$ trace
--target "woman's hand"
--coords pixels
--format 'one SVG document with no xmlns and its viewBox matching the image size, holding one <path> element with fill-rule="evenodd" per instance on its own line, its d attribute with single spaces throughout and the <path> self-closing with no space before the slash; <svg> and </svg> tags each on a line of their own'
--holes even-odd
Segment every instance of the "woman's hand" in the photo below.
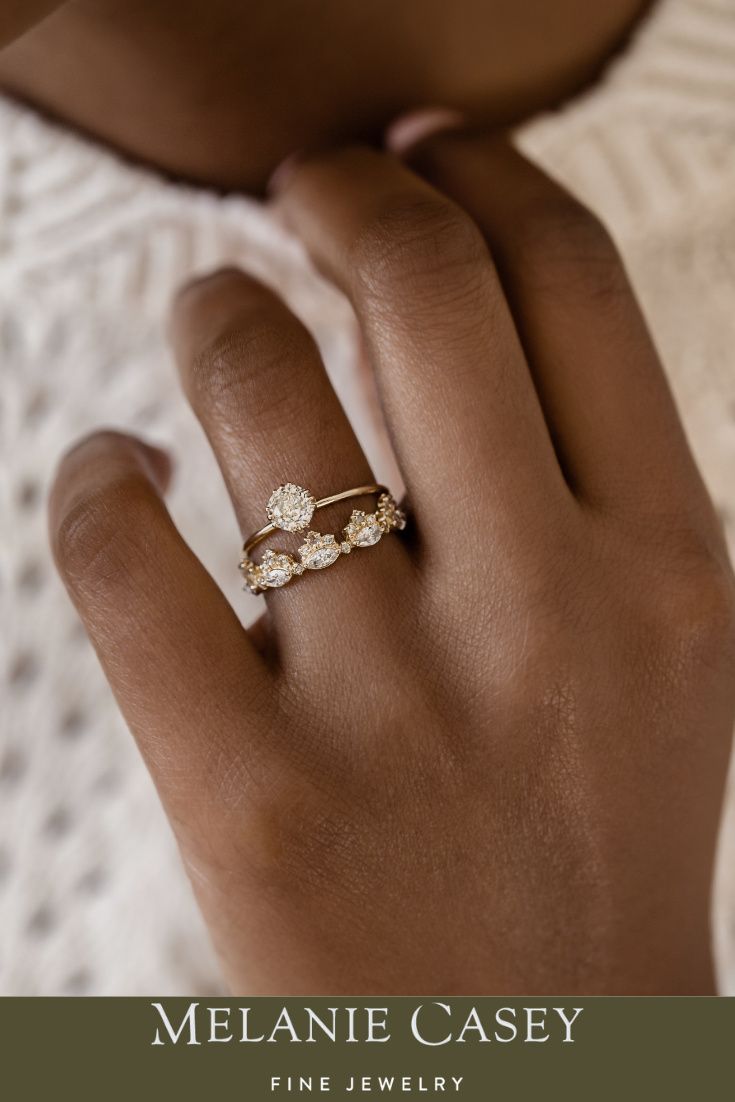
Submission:
<svg viewBox="0 0 735 1102">
<path fill-rule="evenodd" d="M 167 476 L 163 456 L 132 439 L 107 432 L 82 442 L 62 463 L 51 501 L 51 531 L 58 564 L 160 792 L 233 991 L 255 993 L 685 993 L 712 989 L 708 912 L 713 855 L 735 706 L 733 582 L 718 524 L 687 447 L 660 365 L 612 243 L 591 215 L 502 142 L 460 133 L 432 138 L 413 153 L 414 172 L 392 157 L 360 149 L 303 159 L 290 172 L 276 203 L 321 266 L 353 301 L 377 376 L 387 419 L 408 489 L 410 527 L 330 568 L 267 594 L 268 618 L 249 634 L 174 529 L 161 499 Z M 243 274 L 227 270 L 187 288 L 176 303 L 174 333 L 184 387 L 217 455 L 244 534 L 263 524 L 263 504 L 274 487 L 290 479 L 324 496 L 371 480 L 371 472 L 329 384 L 311 338 L 274 295 Z M 325 530 L 336 531 L 348 518 L 343 507 Z"/>
</svg>

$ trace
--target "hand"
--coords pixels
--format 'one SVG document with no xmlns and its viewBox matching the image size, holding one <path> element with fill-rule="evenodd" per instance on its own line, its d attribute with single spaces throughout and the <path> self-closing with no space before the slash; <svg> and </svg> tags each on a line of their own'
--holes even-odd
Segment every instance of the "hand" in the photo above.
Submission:
<svg viewBox="0 0 735 1102">
<path fill-rule="evenodd" d="M 413 154 L 414 172 L 393 157 L 359 149 L 304 159 L 291 170 L 276 203 L 321 267 L 352 298 L 371 357 L 411 505 L 408 530 L 267 595 L 268 617 L 250 635 L 178 535 L 161 501 L 167 469 L 163 456 L 133 439 L 107 433 L 86 440 L 64 459 L 51 499 L 51 532 L 58 564 L 161 794 L 229 982 L 236 993 L 686 993 L 712 990 L 708 911 L 712 864 L 735 705 L 733 580 L 716 518 L 688 450 L 660 365 L 611 241 L 592 216 L 505 144 L 458 132 L 428 140 Z M 216 453 L 244 534 L 261 525 L 269 491 L 289 479 L 325 495 L 370 481 L 370 471 L 306 332 L 273 294 L 238 272 L 226 271 L 188 287 L 175 305 L 174 336 L 184 387 Z"/>
</svg>

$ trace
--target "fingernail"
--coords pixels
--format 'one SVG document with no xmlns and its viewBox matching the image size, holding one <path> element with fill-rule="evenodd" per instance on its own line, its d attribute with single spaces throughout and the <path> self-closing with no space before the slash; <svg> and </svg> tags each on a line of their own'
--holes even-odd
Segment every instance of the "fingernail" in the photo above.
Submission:
<svg viewBox="0 0 735 1102">
<path fill-rule="evenodd" d="M 294 170 L 301 156 L 300 152 L 293 152 L 280 162 L 270 177 L 266 186 L 266 194 L 272 198 L 282 193 L 285 189 L 294 173 Z"/>
<path fill-rule="evenodd" d="M 428 107 L 409 112 L 400 116 L 389 125 L 385 133 L 385 144 L 387 149 L 394 153 L 401 155 L 419 142 L 442 131 L 460 128 L 466 124 L 465 116 L 460 112 L 451 108 Z"/>
</svg>

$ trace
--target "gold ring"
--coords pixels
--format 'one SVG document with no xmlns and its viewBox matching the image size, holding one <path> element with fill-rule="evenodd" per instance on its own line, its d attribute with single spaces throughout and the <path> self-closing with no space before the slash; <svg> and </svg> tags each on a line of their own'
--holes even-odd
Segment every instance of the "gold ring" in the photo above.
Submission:
<svg viewBox="0 0 735 1102">
<path fill-rule="evenodd" d="M 269 523 L 250 536 L 243 545 L 243 556 L 239 566 L 244 575 L 246 588 L 257 595 L 271 588 L 279 588 L 306 571 L 324 569 L 355 549 L 376 545 L 385 533 L 406 528 L 406 518 L 385 486 L 374 484 L 360 486 L 317 500 L 307 489 L 287 482 L 272 493 L 266 507 Z M 324 535 L 310 529 L 297 552 L 298 560 L 286 552 L 268 549 L 258 563 L 251 558 L 252 549 L 277 530 L 292 532 L 305 531 L 317 510 L 344 500 L 377 494 L 376 511 L 369 513 L 354 509 L 339 541 L 333 534 Z"/>
</svg>

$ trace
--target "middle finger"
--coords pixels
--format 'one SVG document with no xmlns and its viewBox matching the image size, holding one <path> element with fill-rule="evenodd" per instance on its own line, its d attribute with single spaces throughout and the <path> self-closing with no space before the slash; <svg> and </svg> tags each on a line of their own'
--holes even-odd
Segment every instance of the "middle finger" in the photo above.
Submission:
<svg viewBox="0 0 735 1102">
<path fill-rule="evenodd" d="M 456 527 L 477 514 L 478 499 L 492 515 L 493 539 L 498 540 L 511 529 L 529 531 L 529 517 L 538 517 L 540 508 L 568 495 L 512 317 L 482 235 L 469 216 L 391 157 L 362 148 L 297 161 L 282 183 L 277 202 L 286 219 L 302 237 L 316 261 L 350 296 L 362 325 L 378 377 L 386 416 L 425 546 L 441 547 L 453 556 L 456 546 Z"/>
<path fill-rule="evenodd" d="M 314 342 L 302 324 L 273 293 L 243 273 L 228 269 L 190 285 L 179 295 L 174 311 L 173 340 L 185 389 L 211 443 L 226 482 L 244 538 L 269 522 L 264 509 L 272 491 L 289 481 L 305 488 L 317 499 L 375 482 L 370 467 L 326 374 Z M 407 554 L 395 535 L 390 535 L 374 547 L 351 554 L 349 562 L 334 561 L 323 577 L 310 571 L 288 583 L 284 592 L 274 588 L 265 590 L 270 609 L 278 628 L 281 649 L 303 658 L 308 654 L 311 636 L 304 626 L 317 621 L 329 631 L 340 633 L 357 607 L 364 622 L 369 617 L 379 621 L 407 564 Z M 374 510 L 375 497 L 355 498 L 315 512 L 304 529 L 275 532 L 254 551 L 253 558 L 260 562 L 267 548 L 285 552 L 295 558 L 309 528 L 342 541 L 341 531 L 353 509 Z"/>
</svg>

